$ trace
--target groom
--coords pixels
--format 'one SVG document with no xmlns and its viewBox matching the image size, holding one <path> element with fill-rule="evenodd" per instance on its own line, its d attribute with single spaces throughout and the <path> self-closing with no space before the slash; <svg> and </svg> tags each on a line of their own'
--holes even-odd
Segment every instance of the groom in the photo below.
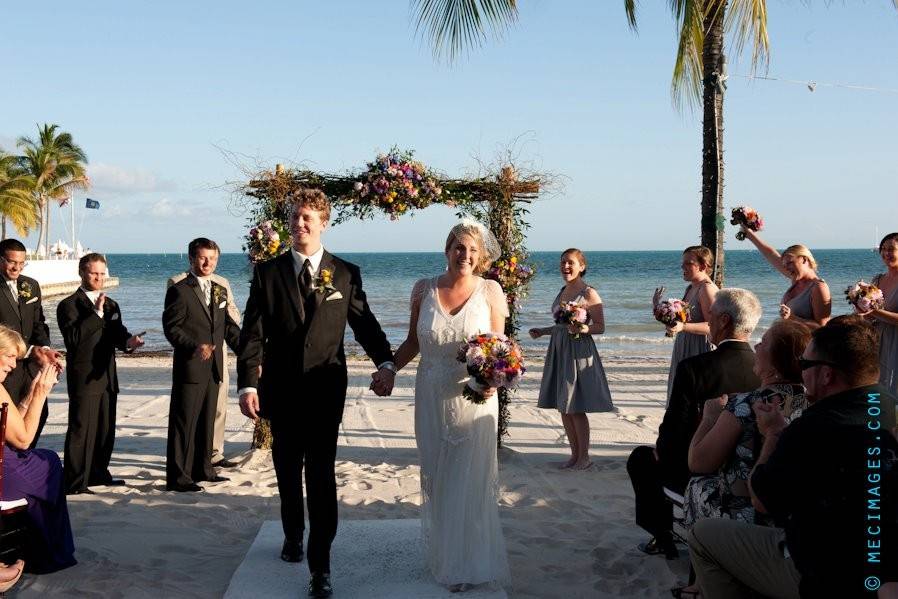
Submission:
<svg viewBox="0 0 898 599">
<path fill-rule="evenodd" d="M 309 516 L 308 565 L 311 573 L 309 596 L 328 598 L 331 594 L 329 551 L 337 529 L 337 504 L 334 466 L 339 422 L 342 417 L 348 381 L 343 341 L 346 323 L 352 328 L 356 339 L 378 367 L 373 388 L 380 396 L 391 393 L 396 372 L 389 343 L 367 303 L 358 267 L 329 254 L 321 245 L 321 236 L 329 224 L 330 204 L 321 190 L 304 189 L 292 194 L 289 217 L 292 250 L 255 268 L 238 351 L 238 382 L 241 412 L 255 421 L 260 415 L 270 419 L 273 438 L 272 454 L 281 500 L 281 516 L 285 537 L 281 559 L 298 563 L 303 557 L 304 512 L 301 475 L 304 466 Z"/>
</svg>

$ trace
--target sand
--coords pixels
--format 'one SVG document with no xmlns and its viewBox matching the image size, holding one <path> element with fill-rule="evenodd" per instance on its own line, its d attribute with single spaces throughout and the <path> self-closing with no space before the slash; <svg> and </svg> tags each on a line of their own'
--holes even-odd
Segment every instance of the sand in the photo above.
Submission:
<svg viewBox="0 0 898 599">
<path fill-rule="evenodd" d="M 120 385 L 116 447 L 111 466 L 114 476 L 126 479 L 127 487 L 94 487 L 98 494 L 69 497 L 79 565 L 51 575 L 22 577 L 17 596 L 140 597 L 221 597 L 264 521 L 280 518 L 276 482 L 269 452 L 250 450 L 252 424 L 239 413 L 232 384 L 225 452 L 241 466 L 220 472 L 231 481 L 206 485 L 204 493 L 171 493 L 164 491 L 164 465 L 170 383 L 170 358 L 154 355 L 119 358 Z M 641 554 L 635 546 L 648 536 L 633 523 L 633 493 L 625 469 L 626 457 L 635 445 L 653 443 L 663 414 L 667 360 L 605 360 L 616 412 L 591 414 L 593 467 L 585 471 L 560 471 L 554 466 L 567 458 L 567 448 L 558 412 L 535 409 L 542 363 L 530 357 L 530 372 L 513 403 L 510 433 L 500 454 L 500 514 L 507 543 L 513 583 L 505 589 L 510 597 L 664 597 L 689 571 L 685 556 L 674 562 Z M 367 390 L 371 364 L 353 360 L 336 465 L 340 520 L 418 518 L 420 499 L 413 416 L 414 364 L 401 371 L 392 398 L 378 398 Z M 64 381 L 51 394 L 50 417 L 40 445 L 62 452 L 65 431 L 67 399 Z"/>
</svg>

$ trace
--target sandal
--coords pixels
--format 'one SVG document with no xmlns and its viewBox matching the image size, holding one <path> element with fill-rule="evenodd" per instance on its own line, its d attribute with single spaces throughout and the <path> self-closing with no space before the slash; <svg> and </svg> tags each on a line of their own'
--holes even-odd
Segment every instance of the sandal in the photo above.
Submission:
<svg viewBox="0 0 898 599">
<path fill-rule="evenodd" d="M 677 587 L 670 589 L 672 596 L 678 599 L 699 599 L 702 597 L 700 589 L 692 590 L 687 586 Z"/>
<path fill-rule="evenodd" d="M 664 555 L 669 560 L 673 560 L 678 558 L 679 554 L 674 544 L 672 543 L 668 546 L 663 546 L 656 538 L 652 538 L 650 541 L 637 545 L 639 550 L 649 555 Z"/>
<path fill-rule="evenodd" d="M 11 578 L 4 580 L 0 580 L 0 593 L 4 593 L 13 587 L 18 582 L 22 575 L 24 568 L 24 561 L 20 559 L 16 563 L 11 566 L 7 566 L 4 564 L 0 563 L 0 567 L 5 568 L 17 568 L 15 575 Z"/>
</svg>

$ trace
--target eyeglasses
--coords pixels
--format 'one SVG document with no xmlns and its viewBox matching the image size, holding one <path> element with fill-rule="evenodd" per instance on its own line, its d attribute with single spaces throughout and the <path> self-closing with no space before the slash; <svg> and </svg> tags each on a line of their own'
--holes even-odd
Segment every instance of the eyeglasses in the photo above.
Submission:
<svg viewBox="0 0 898 599">
<path fill-rule="evenodd" d="M 4 256 L 0 256 L 6 263 L 12 266 L 17 266 L 24 269 L 28 263 L 27 261 L 16 261 L 8 259 Z"/>
<path fill-rule="evenodd" d="M 841 369 L 841 366 L 833 362 L 824 360 L 815 360 L 802 358 L 798 358 L 798 363 L 801 370 L 803 371 L 816 366 L 824 366 L 822 365 L 833 367 L 831 368 Z"/>
</svg>

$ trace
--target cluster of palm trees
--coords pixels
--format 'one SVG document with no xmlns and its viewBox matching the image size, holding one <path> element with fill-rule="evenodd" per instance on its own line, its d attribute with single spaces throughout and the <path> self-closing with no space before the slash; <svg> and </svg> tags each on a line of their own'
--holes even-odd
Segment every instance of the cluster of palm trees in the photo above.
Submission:
<svg viewBox="0 0 898 599">
<path fill-rule="evenodd" d="M 4 240 L 7 236 L 7 224 L 11 225 L 20 236 L 27 236 L 34 228 L 39 227 L 38 246 L 48 251 L 50 208 L 54 201 L 61 205 L 68 201 L 74 189 L 86 190 L 90 184 L 86 169 L 88 159 L 83 149 L 74 142 L 71 134 L 60 130 L 57 124 L 38 126 L 37 138 L 21 137 L 15 142 L 19 153 L 9 153 L 0 148 L 0 234 Z"/>
</svg>

